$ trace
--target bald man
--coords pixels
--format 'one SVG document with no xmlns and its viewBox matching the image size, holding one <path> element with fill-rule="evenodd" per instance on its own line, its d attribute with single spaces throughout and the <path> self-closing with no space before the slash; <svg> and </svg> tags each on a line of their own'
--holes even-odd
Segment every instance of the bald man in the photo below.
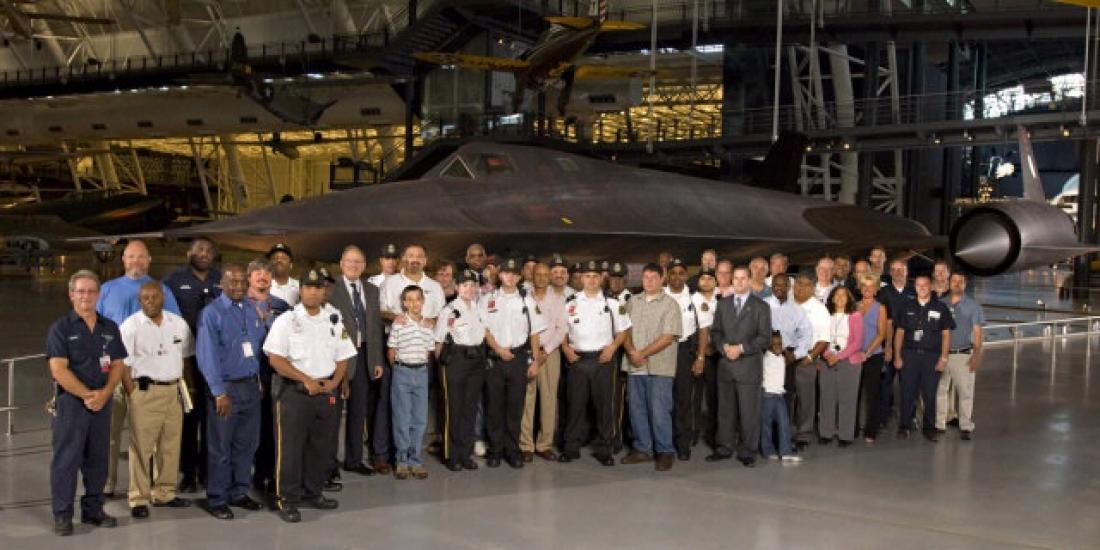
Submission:
<svg viewBox="0 0 1100 550">
<path fill-rule="evenodd" d="M 122 259 L 125 274 L 102 285 L 96 307 L 97 312 L 120 326 L 128 318 L 142 309 L 139 299 L 139 290 L 144 284 L 153 280 L 148 273 L 152 259 L 144 242 L 140 240 L 132 240 L 126 246 L 123 252 Z M 127 398 L 122 385 L 117 385 L 114 391 L 111 424 L 110 447 L 108 458 L 108 476 L 104 492 L 108 498 L 113 498 L 117 477 L 117 468 L 120 451 L 120 436 L 128 413 Z M 163 309 L 180 316 L 180 310 L 174 296 L 166 285 L 161 284 L 164 300 Z"/>
</svg>

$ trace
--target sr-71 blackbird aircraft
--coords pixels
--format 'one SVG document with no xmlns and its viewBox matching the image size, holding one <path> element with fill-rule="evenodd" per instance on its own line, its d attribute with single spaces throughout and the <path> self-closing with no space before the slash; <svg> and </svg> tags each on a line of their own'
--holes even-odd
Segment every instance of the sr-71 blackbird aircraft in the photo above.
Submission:
<svg viewBox="0 0 1100 550">
<path fill-rule="evenodd" d="M 335 261 L 346 244 L 357 244 L 369 253 L 388 243 L 425 245 L 431 257 L 461 257 L 468 243 L 480 242 L 491 250 L 511 250 L 545 256 L 558 252 L 571 259 L 605 258 L 629 262 L 650 262 L 663 249 L 682 257 L 695 257 L 703 248 L 714 248 L 724 257 L 739 258 L 779 251 L 807 260 L 829 252 L 861 252 L 877 244 L 894 249 L 920 250 L 946 247 L 950 239 L 932 234 L 918 222 L 860 207 L 803 197 L 780 191 L 625 166 L 546 148 L 474 141 L 461 146 L 417 179 L 363 187 L 252 211 L 233 218 L 163 232 L 168 237 L 208 236 L 222 243 L 263 252 L 276 242 L 284 242 L 304 256 Z M 1096 249 L 1078 244 L 1070 217 L 1043 201 L 1023 200 L 989 203 L 971 209 L 953 228 L 949 250 L 965 270 L 982 276 L 1043 265 Z M 765 163 L 782 161 L 770 155 Z"/>
</svg>

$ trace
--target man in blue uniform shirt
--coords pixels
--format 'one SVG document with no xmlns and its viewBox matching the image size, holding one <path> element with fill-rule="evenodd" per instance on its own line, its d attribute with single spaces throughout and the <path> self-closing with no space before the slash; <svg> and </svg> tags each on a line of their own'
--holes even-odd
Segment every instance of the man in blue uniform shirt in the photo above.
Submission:
<svg viewBox="0 0 1100 550">
<path fill-rule="evenodd" d="M 223 294 L 201 312 L 196 347 L 196 358 L 208 385 L 207 404 L 208 477 L 206 490 L 208 511 L 218 519 L 229 520 L 235 517 L 228 505 L 253 510 L 262 509 L 262 505 L 248 497 L 252 461 L 259 442 L 261 416 L 260 407 L 259 357 L 267 326 L 246 298 L 248 284 L 244 267 L 234 264 L 224 267 L 221 282 Z"/>
<path fill-rule="evenodd" d="M 930 278 L 924 274 L 916 278 L 914 283 L 916 298 L 906 303 L 902 309 L 893 316 L 895 330 L 894 347 L 898 352 L 895 358 L 895 366 L 900 372 L 902 392 L 899 420 L 898 439 L 906 439 L 912 429 L 916 406 L 916 398 L 919 391 L 924 403 L 924 412 L 921 425 L 925 438 L 932 442 L 938 441 L 935 429 L 937 388 L 940 374 L 948 364 L 952 330 L 956 327 L 950 309 L 932 295 Z"/>
<path fill-rule="evenodd" d="M 212 264 L 218 253 L 213 243 L 205 237 L 199 237 L 192 242 L 187 254 L 188 264 L 180 267 L 166 277 L 164 282 L 177 302 L 183 318 L 189 326 L 193 337 L 197 335 L 198 318 L 201 310 L 219 296 L 221 291 L 219 285 L 221 274 Z M 180 453 L 181 481 L 179 487 L 180 492 L 195 492 L 200 482 L 205 484 L 206 472 L 206 447 L 203 435 L 206 427 L 205 406 L 197 406 L 184 415 Z M 201 401 L 206 393 L 205 382 L 192 365 L 186 365 L 184 375 L 193 402 Z"/>
<path fill-rule="evenodd" d="M 148 275 L 151 259 L 146 245 L 141 240 L 133 240 L 125 247 L 122 257 L 122 261 L 125 271 L 124 275 L 106 282 L 102 285 L 96 307 L 98 313 L 119 325 L 136 312 L 141 311 L 141 307 L 138 297 L 141 286 L 153 279 Z M 127 415 L 128 408 L 126 394 L 119 385 L 114 393 L 110 431 L 110 448 L 108 458 L 108 474 L 105 491 L 109 497 L 113 497 L 117 478 L 117 467 L 121 446 L 121 434 Z M 165 300 L 163 309 L 179 315 L 180 311 L 177 303 L 168 288 L 162 284 Z"/>
<path fill-rule="evenodd" d="M 73 310 L 53 324 L 48 331 L 47 356 L 51 374 L 57 385 L 57 393 L 52 410 L 52 442 L 53 454 L 50 471 L 52 506 L 55 533 L 65 536 L 73 534 L 72 515 L 78 470 L 84 475 L 85 493 L 81 500 L 81 522 L 99 527 L 114 527 L 118 522 L 104 512 L 104 485 L 107 476 L 112 394 L 122 375 L 123 359 L 127 356 L 117 324 L 97 313 L 94 306 L 99 295 L 99 281 L 95 273 L 82 269 L 71 276 L 68 287 Z"/>
</svg>

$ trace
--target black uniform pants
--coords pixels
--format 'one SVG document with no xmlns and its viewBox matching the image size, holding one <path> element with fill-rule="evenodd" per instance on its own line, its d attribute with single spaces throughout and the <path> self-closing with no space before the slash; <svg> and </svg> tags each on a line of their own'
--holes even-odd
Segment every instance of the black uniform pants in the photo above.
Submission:
<svg viewBox="0 0 1100 550">
<path fill-rule="evenodd" d="M 354 375 L 349 382 L 349 394 L 346 402 L 345 443 L 343 464 L 345 468 L 353 468 L 363 463 L 364 447 L 364 438 L 369 435 L 367 428 L 368 411 L 370 388 L 370 379 L 374 376 L 373 369 L 366 367 L 365 350 L 360 347 L 356 359 L 356 369 Z"/>
<path fill-rule="evenodd" d="M 689 450 L 698 436 L 696 420 L 700 414 L 705 386 L 705 382 L 702 377 L 697 377 L 692 373 L 692 368 L 697 352 L 697 342 L 693 337 L 688 340 L 678 344 L 676 369 L 673 388 L 674 400 L 674 443 L 678 451 L 685 451 Z"/>
<path fill-rule="evenodd" d="M 747 365 L 735 366 L 723 357 L 718 366 L 718 425 L 716 441 L 716 452 L 723 454 L 732 454 L 735 449 L 738 459 L 754 459 L 759 449 L 761 423 L 760 412 L 762 385 L 760 370 L 750 373 Z M 736 437 L 739 430 L 740 438 Z"/>
<path fill-rule="evenodd" d="M 111 399 L 99 412 L 92 412 L 85 407 L 83 400 L 67 392 L 62 392 L 56 397 L 52 423 L 52 444 L 53 454 L 50 465 L 50 479 L 53 514 L 55 518 L 72 519 L 78 472 L 82 474 L 85 493 L 81 500 L 82 517 L 97 517 L 102 513 L 105 500 L 104 491 L 108 470 L 109 441 L 111 416 Z"/>
<path fill-rule="evenodd" d="M 260 380 L 262 391 L 260 409 L 260 423 L 259 444 L 254 458 L 253 485 L 258 487 L 265 488 L 265 482 L 274 481 L 275 455 L 276 451 L 275 444 L 275 433 L 273 413 L 274 409 L 271 392 L 272 388 L 272 378 L 273 374 L 269 369 L 261 367 Z"/>
<path fill-rule="evenodd" d="M 621 349 L 615 353 L 612 363 L 612 373 L 613 423 L 614 433 L 612 439 L 612 446 L 615 454 L 624 448 L 624 441 L 633 439 L 633 432 L 630 423 L 630 416 L 627 412 L 627 405 L 629 397 L 627 389 L 628 378 L 627 374 L 621 371 L 620 366 L 622 362 L 623 354 Z"/>
<path fill-rule="evenodd" d="M 274 402 L 275 435 L 277 450 L 277 458 L 275 467 L 276 491 L 280 506 L 296 506 L 302 499 L 320 496 L 330 473 L 332 460 L 337 448 L 340 414 L 337 397 L 329 394 L 308 395 L 299 384 L 280 379 L 274 383 L 276 394 Z"/>
<path fill-rule="evenodd" d="M 715 446 L 718 418 L 718 387 L 717 372 L 719 355 L 706 355 L 703 378 L 705 408 L 703 426 L 705 426 L 703 433 L 705 441 L 713 447 Z"/>
<path fill-rule="evenodd" d="M 485 375 L 485 386 L 487 398 L 486 425 L 490 445 L 488 457 L 518 457 L 520 453 L 519 446 L 519 437 L 526 396 L 527 372 L 531 358 L 530 349 L 527 345 L 511 349 L 513 360 L 506 361 L 495 355 L 491 359 L 491 365 Z"/>
<path fill-rule="evenodd" d="M 597 437 L 592 443 L 593 454 L 598 457 L 610 456 L 611 444 L 615 431 L 612 392 L 615 370 L 614 362 L 598 363 L 599 352 L 580 353 L 580 359 L 568 367 L 569 372 L 567 393 L 568 397 L 568 415 L 563 449 L 566 454 L 577 456 L 588 435 L 589 429 L 586 415 L 589 402 L 593 403 L 597 427 Z"/>
<path fill-rule="evenodd" d="M 936 395 L 940 374 L 935 368 L 940 357 L 939 350 L 933 351 L 927 351 L 904 349 L 902 353 L 903 367 L 900 372 L 902 393 L 899 423 L 899 429 L 913 430 L 913 422 L 916 410 L 916 400 L 919 393 L 924 403 L 924 412 L 921 425 L 923 430 L 930 431 L 935 429 L 936 406 Z"/>
<path fill-rule="evenodd" d="M 444 458 L 449 461 L 458 463 L 470 459 L 475 441 L 474 424 L 486 376 L 486 357 L 483 348 L 471 346 L 456 346 L 452 345 L 447 348 L 445 361 L 441 367 L 441 379 L 447 416 L 445 421 L 447 436 L 444 446 Z"/>
<path fill-rule="evenodd" d="M 196 478 L 205 484 L 206 478 L 207 460 L 206 453 L 207 443 L 205 439 L 206 427 L 206 407 L 201 403 L 208 391 L 206 381 L 196 367 L 189 390 L 192 401 L 195 405 L 190 412 L 184 414 L 182 429 L 180 449 L 180 472 L 184 478 Z"/>
</svg>

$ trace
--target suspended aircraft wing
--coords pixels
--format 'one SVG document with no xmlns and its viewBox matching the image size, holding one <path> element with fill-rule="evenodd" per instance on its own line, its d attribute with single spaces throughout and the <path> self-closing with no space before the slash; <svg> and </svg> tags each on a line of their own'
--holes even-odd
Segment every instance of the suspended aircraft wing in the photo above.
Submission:
<svg viewBox="0 0 1100 550">
<path fill-rule="evenodd" d="M 415 59 L 425 62 L 440 65 L 451 65 L 463 68 L 508 72 L 522 71 L 530 68 L 530 63 L 525 60 L 459 53 L 433 52 L 417 52 L 412 54 Z"/>
<path fill-rule="evenodd" d="M 564 26 L 576 30 L 583 30 L 591 28 L 596 22 L 596 20 L 590 17 L 551 16 L 548 16 L 543 19 L 549 23 Z"/>
<path fill-rule="evenodd" d="M 600 26 L 600 32 L 634 31 L 647 28 L 644 24 L 624 21 L 615 21 L 605 20 Z"/>
<path fill-rule="evenodd" d="M 1095 8 L 1100 7 L 1100 0 L 1055 0 L 1055 2 L 1089 8 Z"/>
<path fill-rule="evenodd" d="M 576 73 L 575 78 L 581 79 L 596 78 L 620 78 L 647 77 L 652 75 L 656 75 L 660 76 L 660 71 L 653 71 L 646 69 L 640 69 L 632 67 L 618 66 L 602 64 L 576 64 Z"/>
</svg>

